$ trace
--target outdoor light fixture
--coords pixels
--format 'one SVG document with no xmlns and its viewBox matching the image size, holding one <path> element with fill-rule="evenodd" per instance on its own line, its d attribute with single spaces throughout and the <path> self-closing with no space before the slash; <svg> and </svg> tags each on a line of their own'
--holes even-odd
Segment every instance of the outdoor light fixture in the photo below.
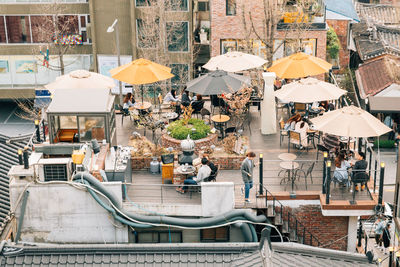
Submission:
<svg viewBox="0 0 400 267">
<path fill-rule="evenodd" d="M 115 31 L 116 48 L 117 52 L 118 67 L 121 66 L 120 54 L 119 41 L 118 21 L 118 19 L 115 19 L 112 25 L 107 28 L 107 33 L 111 33 Z M 122 84 L 120 80 L 119 82 L 119 101 L 121 106 L 123 106 L 123 99 L 122 88 Z"/>
<path fill-rule="evenodd" d="M 327 161 L 327 167 L 331 167 L 331 161 Z"/>
<path fill-rule="evenodd" d="M 110 33 L 114 32 L 114 28 L 116 25 L 118 21 L 118 19 L 115 19 L 112 25 L 108 27 L 107 32 L 108 33 Z"/>
<path fill-rule="evenodd" d="M 35 125 L 39 125 L 39 120 L 35 120 L 34 123 Z"/>
<path fill-rule="evenodd" d="M 323 152 L 324 159 L 325 158 L 329 157 L 328 156 L 328 153 L 327 152 Z"/>
<path fill-rule="evenodd" d="M 382 161 L 380 165 L 382 169 L 383 168 L 385 167 L 385 163 L 383 162 Z"/>
<path fill-rule="evenodd" d="M 263 158 L 263 153 L 260 153 L 259 158 L 263 159 L 261 158 Z"/>
</svg>

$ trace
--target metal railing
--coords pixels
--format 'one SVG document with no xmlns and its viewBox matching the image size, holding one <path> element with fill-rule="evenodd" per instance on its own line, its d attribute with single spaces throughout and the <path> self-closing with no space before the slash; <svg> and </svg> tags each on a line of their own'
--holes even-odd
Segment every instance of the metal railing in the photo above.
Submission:
<svg viewBox="0 0 400 267">
<path fill-rule="evenodd" d="M 278 212 L 279 220 L 282 224 L 282 227 L 285 227 L 285 217 L 287 224 L 287 231 L 290 236 L 291 230 L 294 232 L 295 238 L 299 241 L 299 237 L 302 237 L 301 243 L 312 246 L 315 244 L 319 247 L 321 243 L 315 235 L 313 235 L 299 219 L 286 208 L 286 210 L 284 206 L 264 185 L 259 184 L 259 186 L 262 186 L 265 191 L 265 195 L 266 207 L 269 207 L 268 202 L 269 202 L 268 198 L 272 198 L 271 203 L 272 201 L 272 208 L 274 215 Z"/>
</svg>

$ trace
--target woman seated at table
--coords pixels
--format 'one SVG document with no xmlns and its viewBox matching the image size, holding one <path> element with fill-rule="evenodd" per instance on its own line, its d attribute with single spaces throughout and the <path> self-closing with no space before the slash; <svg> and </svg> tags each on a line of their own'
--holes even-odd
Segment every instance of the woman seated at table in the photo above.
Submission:
<svg viewBox="0 0 400 267">
<path fill-rule="evenodd" d="M 179 98 L 176 95 L 176 91 L 177 90 L 173 89 L 171 91 L 167 93 L 163 100 L 163 103 L 168 104 L 172 104 L 174 105 L 179 102 Z"/>
<path fill-rule="evenodd" d="M 191 104 L 194 111 L 195 112 L 200 112 L 200 110 L 204 107 L 204 103 L 205 103 L 203 99 L 202 100 L 202 95 L 198 94 L 194 97 L 193 98 Z"/>
<path fill-rule="evenodd" d="M 307 122 L 303 121 L 300 121 L 295 124 L 294 132 L 295 131 L 300 133 L 301 144 L 303 147 L 307 147 L 308 145 L 308 141 L 307 132 L 309 129 L 309 125 Z"/>
<path fill-rule="evenodd" d="M 295 128 L 296 123 L 301 121 L 301 115 L 297 113 L 298 114 L 296 114 L 287 120 L 287 121 L 284 126 L 284 129 L 287 130 L 294 130 Z"/>
<path fill-rule="evenodd" d="M 135 100 L 132 94 L 133 93 L 129 93 L 124 97 L 123 104 L 123 109 L 125 110 L 129 109 L 134 106 Z"/>
<path fill-rule="evenodd" d="M 208 166 L 208 162 L 207 158 L 202 158 L 201 163 L 202 164 L 197 173 L 196 177 L 194 177 L 192 176 L 187 179 L 184 180 L 184 184 L 187 185 L 196 185 L 200 183 L 205 179 L 209 177 L 211 173 L 212 172 L 210 167 Z M 188 188 L 188 186 L 184 186 L 181 188 L 177 188 L 176 190 L 181 193 L 185 193 Z"/>
<path fill-rule="evenodd" d="M 336 167 L 333 175 L 333 179 L 335 183 L 339 183 L 339 185 L 344 186 L 349 184 L 348 170 L 351 166 L 351 165 L 346 159 L 346 155 L 344 151 L 340 151 L 339 155 L 335 158 L 335 167 Z"/>
<path fill-rule="evenodd" d="M 188 91 L 186 90 L 186 86 L 185 86 L 182 93 L 181 100 L 181 105 L 185 107 L 188 107 L 191 103 L 191 99 L 190 99 Z"/>
<path fill-rule="evenodd" d="M 325 109 L 325 108 L 321 106 L 319 102 L 318 101 L 314 101 L 316 102 L 313 102 L 311 106 L 309 106 L 309 111 L 314 114 L 318 114 L 326 110 Z"/>
</svg>

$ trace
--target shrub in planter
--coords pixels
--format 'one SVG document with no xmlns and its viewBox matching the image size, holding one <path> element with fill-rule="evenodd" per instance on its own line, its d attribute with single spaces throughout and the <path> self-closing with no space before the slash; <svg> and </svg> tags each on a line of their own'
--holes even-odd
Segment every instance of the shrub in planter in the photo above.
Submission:
<svg viewBox="0 0 400 267">
<path fill-rule="evenodd" d="M 188 123 L 189 124 L 185 125 L 183 120 L 179 120 L 171 123 L 167 128 L 168 131 L 170 136 L 174 138 L 180 140 L 185 140 L 189 134 L 191 139 L 196 140 L 204 138 L 210 133 L 210 126 L 205 124 L 203 120 L 191 118 L 188 122 Z M 195 131 L 192 130 L 194 127 Z"/>
<path fill-rule="evenodd" d="M 379 148 L 394 148 L 395 144 L 395 141 L 393 140 L 379 140 Z M 374 143 L 374 147 L 378 148 L 378 140 L 375 140 Z"/>
</svg>

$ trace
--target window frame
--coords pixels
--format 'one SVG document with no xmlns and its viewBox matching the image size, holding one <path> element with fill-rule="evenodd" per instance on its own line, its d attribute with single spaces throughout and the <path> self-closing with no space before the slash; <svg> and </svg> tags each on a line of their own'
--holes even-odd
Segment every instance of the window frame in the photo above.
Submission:
<svg viewBox="0 0 400 267">
<path fill-rule="evenodd" d="M 160 242 L 160 234 L 178 234 L 180 239 L 179 242 L 172 242 L 172 240 L 171 239 L 171 243 L 183 243 L 183 235 L 182 231 L 177 231 L 173 230 L 175 231 L 143 231 L 137 232 L 137 234 L 135 237 L 135 243 L 140 244 L 145 244 L 166 243 L 170 243 L 168 242 Z M 139 242 L 139 235 L 141 234 L 157 234 L 157 241 L 159 242 Z"/>
<path fill-rule="evenodd" d="M 229 242 L 230 240 L 230 226 L 225 226 L 221 227 L 205 229 L 200 229 L 200 242 L 206 243 L 221 242 Z M 225 228 L 226 230 L 226 238 L 222 239 L 216 239 L 216 233 L 217 229 L 221 229 L 219 228 Z M 205 230 L 214 230 L 214 238 L 206 239 L 205 240 L 203 232 Z"/>
<path fill-rule="evenodd" d="M 55 20 L 55 15 L 53 14 L 0 14 L 0 20 L 2 16 L 3 17 L 4 23 L 4 28 L 5 32 L 6 42 L 2 43 L 0 43 L 0 45 L 33 45 L 31 44 L 38 45 L 45 45 L 50 43 L 48 42 L 33 42 L 32 26 L 31 19 L 32 16 L 38 17 L 43 16 L 52 16 Z M 6 17 L 8 16 L 19 17 L 23 16 L 27 18 L 29 23 L 29 34 L 30 42 L 20 43 L 10 43 L 8 40 L 8 35 Z M 90 24 L 89 19 L 90 14 L 61 14 L 57 16 L 76 16 L 78 21 L 78 34 L 82 36 L 82 31 L 86 31 L 86 35 L 87 33 L 88 24 Z M 82 45 L 92 45 L 91 40 L 87 35 L 87 40 L 85 43 L 82 39 Z M 81 20 L 80 22 L 81 17 L 85 17 L 86 21 L 86 25 L 85 27 L 81 27 Z"/>
<path fill-rule="evenodd" d="M 190 53 L 191 49 L 190 34 L 190 25 L 189 21 L 166 21 L 165 26 L 166 43 L 167 41 L 168 43 L 167 28 L 167 24 L 170 23 L 187 23 L 187 51 L 184 50 L 174 51 L 169 50 L 169 46 L 167 43 L 166 46 L 165 45 L 167 51 L 165 52 L 172 53 Z"/>
<path fill-rule="evenodd" d="M 226 16 L 235 16 L 237 15 L 237 11 L 236 8 L 237 10 L 236 0 L 225 0 L 226 6 Z M 228 11 L 229 1 L 233 1 L 234 7 L 234 12 L 233 14 L 229 14 Z"/>
</svg>

